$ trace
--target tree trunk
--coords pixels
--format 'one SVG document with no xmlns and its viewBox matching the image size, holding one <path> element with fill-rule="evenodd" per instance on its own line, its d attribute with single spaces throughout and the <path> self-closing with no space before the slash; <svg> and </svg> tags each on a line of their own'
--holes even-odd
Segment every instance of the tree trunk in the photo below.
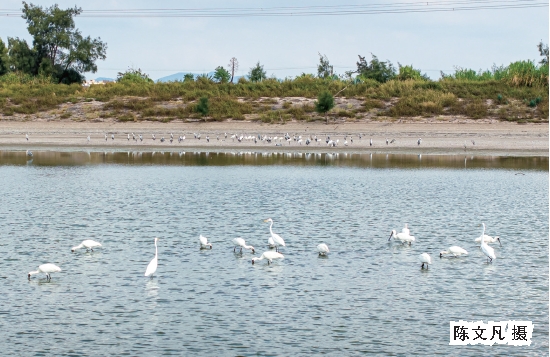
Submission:
<svg viewBox="0 0 550 357">
<path fill-rule="evenodd" d="M 325 112 L 326 124 L 327 126 L 328 124 L 328 112 Z"/>
</svg>

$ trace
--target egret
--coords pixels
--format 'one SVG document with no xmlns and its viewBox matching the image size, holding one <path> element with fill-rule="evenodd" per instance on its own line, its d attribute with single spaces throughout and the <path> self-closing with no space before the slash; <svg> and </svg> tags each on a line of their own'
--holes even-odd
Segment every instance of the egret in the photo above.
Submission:
<svg viewBox="0 0 550 357">
<path fill-rule="evenodd" d="M 253 246 L 247 246 L 244 239 L 242 238 L 234 238 L 233 240 L 234 246 L 235 244 L 234 251 L 234 253 L 237 247 L 240 247 L 240 251 L 242 254 L 242 249 L 251 249 L 253 254 L 254 252 L 255 254 L 255 250 Z"/>
<path fill-rule="evenodd" d="M 324 243 L 322 243 L 318 245 L 317 248 L 318 251 L 320 256 L 326 256 L 328 252 L 329 254 L 329 249 L 327 245 Z"/>
<path fill-rule="evenodd" d="M 284 257 L 281 253 L 277 252 L 269 251 L 267 251 L 263 253 L 262 254 L 259 258 L 257 257 L 252 258 L 252 264 L 255 264 L 255 261 L 264 260 L 262 259 L 267 259 L 268 263 L 269 264 L 270 264 L 276 259 L 284 259 Z"/>
<path fill-rule="evenodd" d="M 440 253 L 440 258 L 444 256 L 442 255 L 450 254 L 454 256 L 454 257 L 458 257 L 462 255 L 468 255 L 468 252 L 464 249 L 460 247 L 456 246 L 452 246 L 447 249 L 448 250 L 442 251 Z"/>
<path fill-rule="evenodd" d="M 484 255 L 486 255 L 488 261 L 490 258 L 490 262 L 497 258 L 496 257 L 494 251 L 494 249 L 486 244 L 484 240 L 485 239 L 480 239 L 480 247 Z M 482 223 L 483 230 L 481 235 L 480 238 L 484 236 L 485 230 L 485 225 L 486 224 Z"/>
<path fill-rule="evenodd" d="M 430 255 L 426 253 L 422 253 L 420 256 L 420 262 L 422 263 L 421 267 L 422 269 L 424 268 L 424 264 L 426 264 L 426 269 L 428 269 L 429 264 L 432 264 L 432 261 Z"/>
<path fill-rule="evenodd" d="M 273 224 L 273 220 L 270 218 L 267 219 L 263 221 L 266 222 L 270 222 L 270 233 L 273 240 L 275 244 L 276 251 L 278 252 L 278 246 L 286 246 L 284 241 L 279 235 L 274 233 L 272 229 Z"/>
<path fill-rule="evenodd" d="M 396 237 L 395 238 L 403 243 L 409 243 L 410 246 L 415 240 L 415 237 L 410 235 L 403 232 L 398 233 L 394 230 L 392 230 L 389 238 L 388 241 L 390 241 L 392 237 Z"/>
<path fill-rule="evenodd" d="M 28 278 L 30 281 L 31 275 L 42 273 L 46 273 L 47 280 L 51 280 L 51 275 L 49 274 L 56 272 L 60 272 L 61 268 L 53 264 L 49 263 L 45 264 L 43 264 L 38 267 L 38 270 L 29 272 L 28 274 Z"/>
<path fill-rule="evenodd" d="M 71 249 L 72 252 L 76 251 L 77 249 L 86 248 L 86 252 L 87 251 L 91 250 L 93 253 L 93 248 L 99 247 L 103 246 L 100 243 L 93 240 L 83 240 L 81 244 L 72 248 Z"/>
<path fill-rule="evenodd" d="M 276 245 L 272 237 L 269 237 L 268 240 L 268 246 L 270 249 L 275 248 L 276 248 Z"/>
<path fill-rule="evenodd" d="M 212 244 L 210 243 L 208 243 L 207 238 L 201 235 L 200 234 L 199 240 L 200 238 L 200 245 L 201 249 L 207 249 L 209 246 L 209 249 L 212 249 Z"/>
<path fill-rule="evenodd" d="M 153 274 L 156 272 L 158 264 L 158 253 L 157 242 L 159 239 L 160 238 L 156 238 L 154 239 L 155 247 L 155 256 L 148 265 L 145 272 L 144 276 L 151 276 L 151 278 L 153 278 Z"/>
<path fill-rule="evenodd" d="M 483 233 L 482 236 L 479 237 L 475 239 L 476 244 L 477 243 L 481 242 L 481 238 L 483 237 L 484 242 L 487 243 L 493 243 L 497 241 L 499 242 L 500 246 L 502 246 L 499 236 L 494 236 L 496 237 L 489 236 Z"/>
</svg>

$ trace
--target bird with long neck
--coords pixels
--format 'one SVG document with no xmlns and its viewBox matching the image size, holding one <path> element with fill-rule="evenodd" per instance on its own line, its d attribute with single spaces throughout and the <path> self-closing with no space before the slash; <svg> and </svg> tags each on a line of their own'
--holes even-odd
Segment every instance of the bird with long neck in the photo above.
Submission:
<svg viewBox="0 0 550 357">
<path fill-rule="evenodd" d="M 486 224 L 482 223 L 482 227 L 483 227 L 480 242 L 480 247 L 483 253 L 483 254 L 487 256 L 487 260 L 491 262 L 496 258 L 494 251 L 494 249 L 486 244 L 484 239 L 483 239 L 485 232 L 485 225 Z"/>
<path fill-rule="evenodd" d="M 30 280 L 31 276 L 37 274 L 41 273 L 45 273 L 46 274 L 46 278 L 48 281 L 52 279 L 50 274 L 56 272 L 60 272 L 61 268 L 53 264 L 49 263 L 46 264 L 44 264 L 40 265 L 36 271 L 32 271 L 28 273 L 28 279 Z"/>
<path fill-rule="evenodd" d="M 272 263 L 274 259 L 284 259 L 284 257 L 281 253 L 277 252 L 269 251 L 265 251 L 260 257 L 256 257 L 252 258 L 252 264 L 254 265 L 256 261 L 259 261 L 265 259 L 268 261 L 268 265 Z"/>
<path fill-rule="evenodd" d="M 144 276 L 151 276 L 152 279 L 154 273 L 156 272 L 158 264 L 158 251 L 157 242 L 159 239 L 160 238 L 155 238 L 154 242 L 155 244 L 155 256 L 148 265 L 145 272 Z"/>
<path fill-rule="evenodd" d="M 283 239 L 279 235 L 274 233 L 272 229 L 273 224 L 273 220 L 270 218 L 267 219 L 263 221 L 266 222 L 270 222 L 270 230 L 271 238 L 273 239 L 276 250 L 276 252 L 280 251 L 278 249 L 279 246 L 286 246 L 286 245 Z"/>
<path fill-rule="evenodd" d="M 74 252 L 79 249 L 84 248 L 86 248 L 86 252 L 87 251 L 91 250 L 93 253 L 93 248 L 99 247 L 103 246 L 100 243 L 93 240 L 84 240 L 81 244 L 72 248 L 71 249 L 72 252 Z"/>
<path fill-rule="evenodd" d="M 251 253 L 255 253 L 255 250 L 253 246 L 248 246 L 243 238 L 234 238 L 233 241 L 235 247 L 234 248 L 234 253 L 237 247 L 240 247 L 240 253 L 242 253 L 242 249 L 249 249 L 253 252 Z"/>
</svg>

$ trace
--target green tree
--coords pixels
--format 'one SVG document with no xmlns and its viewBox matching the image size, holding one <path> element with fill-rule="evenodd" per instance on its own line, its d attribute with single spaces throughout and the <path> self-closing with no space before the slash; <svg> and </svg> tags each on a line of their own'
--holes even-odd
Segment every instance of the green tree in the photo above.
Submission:
<svg viewBox="0 0 550 357">
<path fill-rule="evenodd" d="M 0 38 L 0 75 L 2 75 L 6 74 L 9 70 L 9 61 L 8 50 L 4 42 Z"/>
<path fill-rule="evenodd" d="M 539 64 L 544 65 L 548 65 L 549 63 L 549 47 L 546 43 L 546 45 L 541 41 L 537 46 L 540 54 L 543 58 L 539 63 Z"/>
<path fill-rule="evenodd" d="M 267 78 L 266 73 L 262 64 L 261 66 L 259 60 L 256 65 L 250 69 L 250 71 L 248 74 L 249 80 L 253 82 L 259 82 L 266 79 Z"/>
<path fill-rule="evenodd" d="M 24 73 L 32 75 L 37 75 L 38 71 L 37 56 L 36 51 L 30 48 L 26 41 L 18 38 L 12 38 L 8 37 L 8 52 L 9 58 L 10 70 Z"/>
<path fill-rule="evenodd" d="M 330 64 L 328 59 L 326 55 L 322 55 L 319 53 L 319 65 L 317 66 L 318 72 L 318 77 L 321 78 L 332 78 L 334 75 L 333 70 L 333 66 L 331 65 Z"/>
<path fill-rule="evenodd" d="M 373 79 L 381 83 L 384 83 L 395 77 L 396 70 L 390 61 L 380 61 L 373 53 L 372 56 L 370 63 L 366 61 L 364 57 L 359 56 L 359 62 L 357 62 L 357 69 L 356 73 L 358 73 L 359 77 L 363 79 Z"/>
<path fill-rule="evenodd" d="M 228 83 L 231 78 L 231 74 L 224 68 L 220 66 L 218 66 L 215 70 L 215 72 L 213 76 L 213 79 L 217 81 L 219 83 Z"/>
<path fill-rule="evenodd" d="M 194 80 L 194 75 L 191 73 L 186 73 L 184 76 L 184 80 L 182 81 L 187 82 L 193 82 Z"/>
<path fill-rule="evenodd" d="M 57 4 L 47 8 L 23 2 L 23 17 L 27 23 L 27 28 L 33 39 L 33 44 L 39 71 L 45 74 L 49 71 L 51 75 L 55 76 L 59 82 L 69 82 L 78 78 L 83 79 L 82 74 L 86 72 L 97 72 L 96 60 L 105 60 L 107 45 L 98 38 L 93 40 L 90 36 L 84 37 L 75 26 L 74 17 L 82 13 L 82 9 L 77 7 L 64 10 L 60 9 Z M 46 59 L 50 64 L 43 63 Z"/>
<path fill-rule="evenodd" d="M 315 103 L 315 108 L 317 112 L 321 114 L 325 113 L 326 124 L 328 124 L 328 117 L 327 113 L 334 107 L 335 103 L 334 98 L 330 92 L 328 91 L 323 91 L 318 95 L 318 99 Z"/>
<path fill-rule="evenodd" d="M 129 68 L 126 72 L 118 72 L 116 81 L 120 83 L 153 83 L 153 80 L 145 73 L 140 70 L 142 69 L 137 69 Z"/>
<path fill-rule="evenodd" d="M 407 65 L 403 66 L 398 62 L 399 71 L 396 77 L 399 80 L 406 80 L 410 79 L 417 80 L 427 80 L 429 79 L 427 75 L 426 74 L 422 74 L 420 70 L 414 69 L 412 65 Z"/>
<path fill-rule="evenodd" d="M 207 116 L 209 112 L 209 105 L 208 98 L 206 97 L 202 97 L 199 99 L 199 103 L 196 106 L 195 110 L 203 116 Z"/>
</svg>

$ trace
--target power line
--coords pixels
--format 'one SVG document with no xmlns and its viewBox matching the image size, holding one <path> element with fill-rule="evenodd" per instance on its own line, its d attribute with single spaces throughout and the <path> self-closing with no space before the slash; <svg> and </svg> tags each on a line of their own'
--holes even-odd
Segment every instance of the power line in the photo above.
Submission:
<svg viewBox="0 0 550 357">
<path fill-rule="evenodd" d="M 381 4 L 317 6 L 254 8 L 199 8 L 145 9 L 107 9 L 83 10 L 80 16 L 85 17 L 108 18 L 146 18 L 157 17 L 216 18 L 239 17 L 278 17 L 285 16 L 289 17 L 316 16 L 338 16 L 361 15 L 392 14 L 437 12 L 513 9 L 548 7 L 548 3 L 540 0 L 446 0 L 441 1 L 435 1 L 402 3 L 404 2 Z M 0 9 L 0 16 L 21 16 L 21 10 L 11 9 Z"/>
</svg>

